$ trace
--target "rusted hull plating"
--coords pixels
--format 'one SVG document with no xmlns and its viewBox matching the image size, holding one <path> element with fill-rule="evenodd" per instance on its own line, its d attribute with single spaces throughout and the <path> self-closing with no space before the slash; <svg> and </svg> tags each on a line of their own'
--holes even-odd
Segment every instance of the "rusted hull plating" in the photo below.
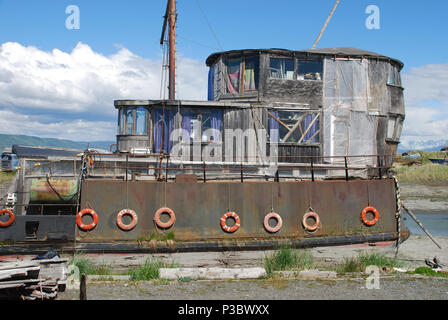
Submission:
<svg viewBox="0 0 448 320">
<path fill-rule="evenodd" d="M 393 179 L 380 179 L 378 180 L 278 182 L 212 182 L 202 183 L 186 182 L 182 183 L 142 181 L 90 180 L 83 183 L 81 197 L 81 209 L 87 207 L 94 209 L 98 213 L 99 221 L 93 230 L 85 231 L 76 227 L 76 236 L 80 243 L 129 240 L 131 241 L 160 240 L 170 234 L 178 248 L 180 242 L 191 243 L 212 242 L 218 246 L 221 241 L 237 241 L 246 246 L 248 241 L 276 241 L 281 239 L 295 241 L 301 241 L 314 238 L 345 239 L 340 244 L 353 242 L 355 236 L 373 238 L 377 235 L 389 235 L 375 241 L 394 240 L 398 237 L 397 228 L 395 188 Z M 116 217 L 121 210 L 129 208 L 135 211 L 138 216 L 138 224 L 131 231 L 124 231 L 117 226 Z M 174 211 L 176 218 L 174 225 L 167 229 L 161 229 L 154 222 L 154 215 L 161 207 L 168 207 Z M 241 222 L 240 227 L 233 233 L 226 232 L 220 225 L 220 218 L 228 211 L 237 213 Z M 273 210 L 282 217 L 282 227 L 277 233 L 271 233 L 266 230 L 263 224 L 265 216 Z M 302 223 L 303 216 L 310 210 L 318 214 L 321 222 L 319 228 L 312 232 L 306 231 Z M 380 215 L 378 222 L 372 226 L 368 226 L 361 221 L 361 213 L 366 206 L 374 206 Z"/>
</svg>

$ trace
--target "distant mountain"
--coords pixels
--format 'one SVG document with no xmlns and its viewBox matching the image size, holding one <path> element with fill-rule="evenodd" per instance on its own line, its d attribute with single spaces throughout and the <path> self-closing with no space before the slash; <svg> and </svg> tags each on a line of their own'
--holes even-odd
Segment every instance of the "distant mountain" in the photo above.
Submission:
<svg viewBox="0 0 448 320">
<path fill-rule="evenodd" d="M 12 145 L 35 146 L 47 147 L 62 148 L 79 149 L 84 150 L 89 144 L 89 148 L 94 148 L 106 150 L 110 150 L 110 145 L 115 143 L 115 141 L 101 141 L 81 142 L 77 142 L 69 140 L 60 139 L 54 138 L 42 138 L 33 136 L 19 135 L 14 135 L 0 134 L 0 153 L 6 147 L 12 147 Z"/>
<path fill-rule="evenodd" d="M 417 150 L 429 152 L 434 151 L 440 151 L 441 148 L 447 145 L 448 141 L 448 140 L 438 140 L 416 141 L 410 140 L 408 141 L 402 141 L 398 146 L 397 152 L 401 153 L 404 152 L 412 150 Z"/>
</svg>

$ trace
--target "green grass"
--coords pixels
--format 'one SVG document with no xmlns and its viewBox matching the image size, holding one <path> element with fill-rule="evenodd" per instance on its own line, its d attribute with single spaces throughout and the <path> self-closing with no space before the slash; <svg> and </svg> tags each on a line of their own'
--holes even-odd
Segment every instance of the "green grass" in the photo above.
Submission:
<svg viewBox="0 0 448 320">
<path fill-rule="evenodd" d="M 367 266 L 371 266 L 372 265 L 380 267 L 402 267 L 403 265 L 401 262 L 395 259 L 387 257 L 378 253 L 361 253 L 357 256 L 348 258 L 344 258 L 344 262 L 342 264 L 337 270 L 339 273 L 360 272 L 364 272 Z"/>
<path fill-rule="evenodd" d="M 300 270 L 312 268 L 314 265 L 313 256 L 309 251 L 303 250 L 298 250 L 287 247 L 282 247 L 274 252 L 273 254 L 266 256 L 264 260 L 264 264 L 267 274 L 270 275 L 275 271 L 286 270 Z"/>
<path fill-rule="evenodd" d="M 397 172 L 397 176 L 400 182 L 415 183 L 441 184 L 448 184 L 448 166 L 446 166 L 430 163 L 415 166 L 417 165 L 408 167 L 406 166 L 396 167 L 395 170 Z"/>
<path fill-rule="evenodd" d="M 84 257 L 80 254 L 76 254 L 70 259 L 68 264 L 72 264 L 76 266 L 79 270 L 79 274 L 94 275 L 102 275 L 106 276 L 112 274 L 112 269 L 110 265 L 104 264 L 97 265 L 92 263 L 91 261 Z"/>
<path fill-rule="evenodd" d="M 141 265 L 135 268 L 131 268 L 128 272 L 132 281 L 146 281 L 155 279 L 159 279 L 160 276 L 159 271 L 160 268 L 173 268 L 177 266 L 172 262 L 167 262 L 157 259 L 148 258 L 143 265 Z"/>
<path fill-rule="evenodd" d="M 0 184 L 6 183 L 10 181 L 15 177 L 16 173 L 17 172 L 6 172 L 0 171 Z"/>
<path fill-rule="evenodd" d="M 434 270 L 428 267 L 419 267 L 412 271 L 408 272 L 408 274 L 417 274 L 429 276 L 441 277 L 448 278 L 448 274 L 439 272 L 437 272 Z"/>
</svg>

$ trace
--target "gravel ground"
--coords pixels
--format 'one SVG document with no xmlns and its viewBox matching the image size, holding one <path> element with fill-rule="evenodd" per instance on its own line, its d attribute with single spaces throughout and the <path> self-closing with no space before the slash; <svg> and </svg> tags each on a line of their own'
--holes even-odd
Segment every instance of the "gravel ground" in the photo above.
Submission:
<svg viewBox="0 0 448 320">
<path fill-rule="evenodd" d="M 175 281 L 163 282 L 159 281 L 134 283 L 128 282 L 87 282 L 87 296 L 89 300 L 448 300 L 448 278 L 419 278 L 400 275 L 398 276 L 385 276 L 379 279 L 379 289 L 366 289 L 366 280 L 361 278 L 349 279 L 325 280 L 275 279 L 243 281 L 213 281 L 201 280 L 186 282 Z M 71 290 L 59 294 L 58 300 L 77 300 L 79 296 L 78 290 Z"/>
</svg>

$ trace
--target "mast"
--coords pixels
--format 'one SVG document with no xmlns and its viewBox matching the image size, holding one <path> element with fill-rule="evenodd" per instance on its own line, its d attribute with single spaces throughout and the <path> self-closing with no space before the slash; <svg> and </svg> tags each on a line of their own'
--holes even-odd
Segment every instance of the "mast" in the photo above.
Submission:
<svg viewBox="0 0 448 320">
<path fill-rule="evenodd" d="M 164 17 L 164 21 L 160 43 L 162 46 L 164 43 L 165 32 L 168 24 L 168 34 L 169 56 L 169 99 L 174 101 L 175 97 L 175 69 L 176 35 L 176 20 L 177 16 L 176 9 L 176 0 L 168 0 L 167 5 L 166 12 Z"/>
</svg>

